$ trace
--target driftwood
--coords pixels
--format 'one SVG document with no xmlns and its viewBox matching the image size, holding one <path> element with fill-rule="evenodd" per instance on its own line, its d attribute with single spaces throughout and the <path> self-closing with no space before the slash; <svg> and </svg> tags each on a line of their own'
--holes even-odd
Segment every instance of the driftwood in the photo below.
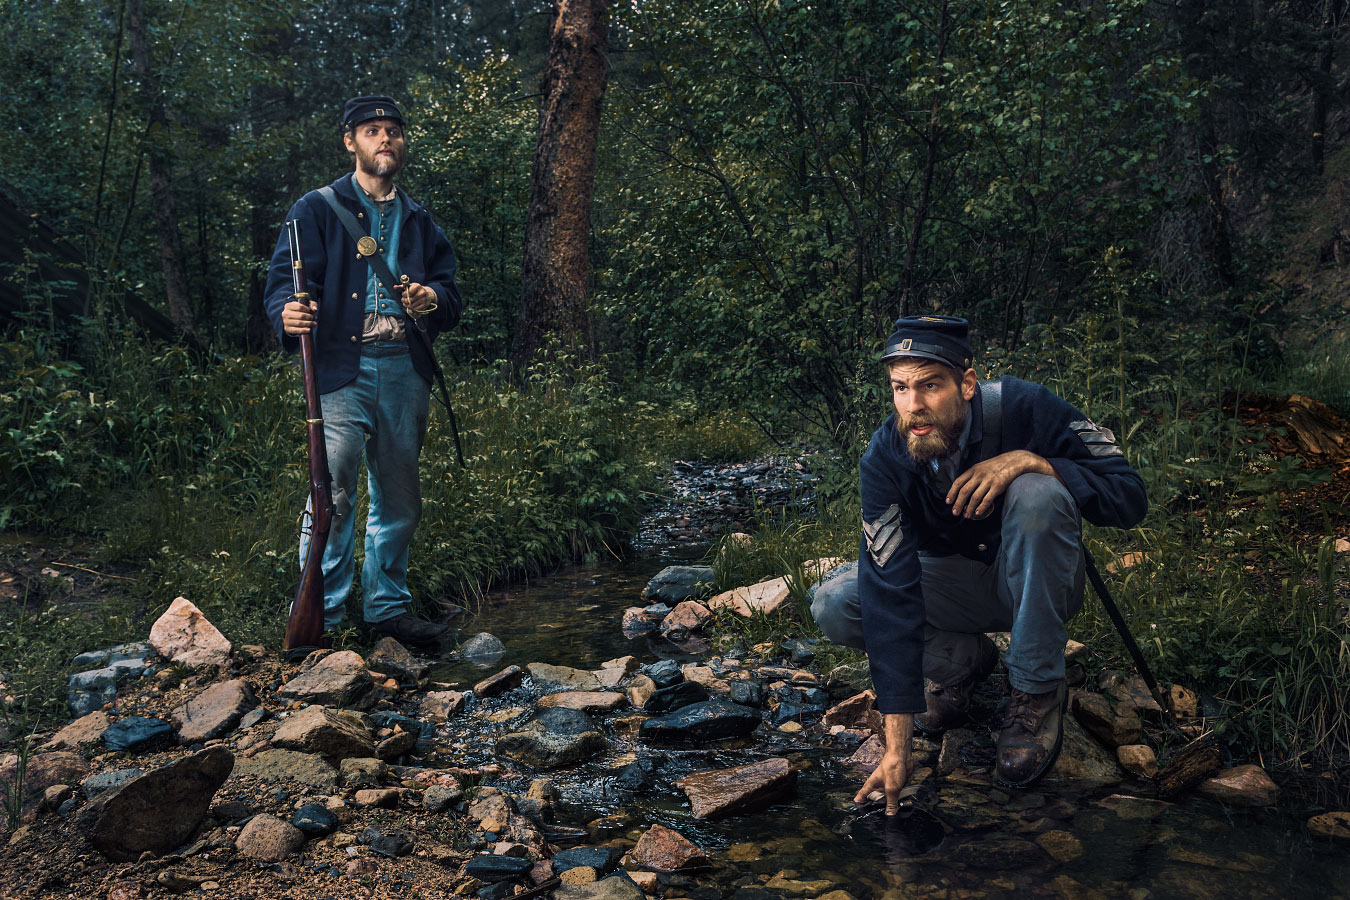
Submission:
<svg viewBox="0 0 1350 900">
<path fill-rule="evenodd" d="M 1214 734 L 1209 732 L 1192 741 L 1180 749 L 1160 770 L 1154 781 L 1158 796 L 1167 799 L 1180 796 L 1220 769 L 1219 749 Z"/>
<path fill-rule="evenodd" d="M 1323 454 L 1343 457 L 1350 454 L 1350 425 L 1329 405 L 1300 394 L 1294 394 L 1289 397 L 1279 416 L 1301 449 L 1313 454 Z"/>
</svg>

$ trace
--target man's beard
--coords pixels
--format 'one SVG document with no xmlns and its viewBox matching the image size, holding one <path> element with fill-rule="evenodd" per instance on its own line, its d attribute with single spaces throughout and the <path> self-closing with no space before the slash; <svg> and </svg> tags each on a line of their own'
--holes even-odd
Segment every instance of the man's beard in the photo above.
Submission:
<svg viewBox="0 0 1350 900">
<path fill-rule="evenodd" d="M 378 151 L 369 155 L 357 152 L 357 157 L 361 170 L 369 175 L 377 177 L 391 177 L 395 175 L 401 170 L 403 163 L 402 156 L 395 150 L 391 150 L 389 156 L 382 156 Z"/>
<path fill-rule="evenodd" d="M 900 417 L 898 424 L 899 431 L 905 437 L 910 456 L 918 462 L 928 462 L 932 460 L 946 458 L 958 449 L 969 403 L 963 400 L 944 410 L 927 412 L 910 417 Z M 917 435 L 910 429 L 925 425 L 935 426 L 927 434 Z"/>
</svg>

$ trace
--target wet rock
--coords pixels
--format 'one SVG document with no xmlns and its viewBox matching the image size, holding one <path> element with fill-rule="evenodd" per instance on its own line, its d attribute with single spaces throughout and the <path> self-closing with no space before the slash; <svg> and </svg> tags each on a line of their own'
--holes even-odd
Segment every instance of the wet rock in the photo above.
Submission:
<svg viewBox="0 0 1350 900">
<path fill-rule="evenodd" d="M 659 628 L 661 636 L 674 641 L 684 640 L 690 632 L 700 630 L 705 622 L 711 615 L 710 609 L 700 602 L 693 600 L 686 600 L 679 603 L 662 621 Z"/>
<path fill-rule="evenodd" d="M 743 680 L 737 680 L 729 683 L 729 688 L 727 696 L 730 701 L 743 706 L 757 708 L 764 704 L 764 694 L 761 686 L 757 681 Z"/>
<path fill-rule="evenodd" d="M 749 736 L 761 722 L 759 711 L 721 700 L 710 700 L 688 706 L 668 715 L 649 719 L 643 722 L 639 730 L 640 739 L 647 742 L 692 743 L 721 740 Z"/>
<path fill-rule="evenodd" d="M 145 850 L 159 855 L 182 846 L 196 831 L 206 816 L 215 792 L 226 780 L 234 766 L 234 756 L 222 747 L 215 747 L 185 757 L 133 779 L 119 788 L 101 794 L 81 811 L 79 826 L 94 847 L 111 860 L 136 860 Z"/>
<path fill-rule="evenodd" d="M 673 660 L 665 659 L 645 667 L 642 671 L 659 689 L 675 684 L 683 680 L 683 674 L 681 666 Z"/>
<path fill-rule="evenodd" d="M 1069 832 L 1061 830 L 1053 830 L 1042 833 L 1035 838 L 1035 842 L 1049 855 L 1059 863 L 1068 863 L 1083 856 L 1084 850 L 1079 839 Z"/>
<path fill-rule="evenodd" d="M 772 711 L 771 721 L 776 724 L 792 721 L 809 721 L 823 714 L 828 704 L 829 698 L 826 692 L 817 688 L 803 688 L 785 685 L 773 691 L 770 703 Z"/>
<path fill-rule="evenodd" d="M 680 681 L 654 691 L 642 707 L 644 711 L 654 715 L 661 715 L 690 705 L 708 700 L 710 695 L 704 686 L 695 682 Z"/>
<path fill-rule="evenodd" d="M 957 728 L 947 731 L 943 735 L 936 768 L 938 773 L 942 775 L 949 775 L 961 765 L 960 750 L 976 737 L 970 730 Z"/>
<path fill-rule="evenodd" d="M 690 799 L 692 815 L 696 818 L 717 819 L 759 807 L 793 791 L 798 776 L 785 758 L 772 758 L 743 766 L 691 773 L 676 783 Z"/>
<path fill-rule="evenodd" d="M 777 873 L 765 883 L 765 887 L 770 890 L 799 896 L 810 895 L 819 895 L 835 887 L 835 883 L 825 879 L 814 879 L 808 880 L 799 878 L 795 871 L 785 870 Z"/>
<path fill-rule="evenodd" d="M 233 646 L 193 603 L 181 596 L 176 598 L 151 628 L 149 642 L 160 655 L 176 663 L 193 669 L 211 666 L 225 666 Z"/>
<path fill-rule="evenodd" d="M 410 651 L 394 638 L 387 635 L 378 641 L 367 656 L 367 662 L 370 668 L 395 677 L 403 687 L 417 687 L 426 676 L 428 667 L 413 656 Z"/>
<path fill-rule="evenodd" d="M 254 776 L 263 780 L 288 779 L 322 790 L 330 790 L 337 785 L 338 771 L 318 756 L 291 750 L 271 749 L 240 760 L 236 764 L 236 774 Z"/>
<path fill-rule="evenodd" d="M 629 702 L 633 707 L 642 709 L 651 696 L 657 689 L 655 683 L 645 675 L 638 675 L 633 678 L 625 692 Z"/>
<path fill-rule="evenodd" d="M 559 851 L 552 859 L 554 871 L 560 873 L 579 867 L 590 867 L 601 877 L 617 869 L 624 852 L 622 848 L 610 846 L 600 846 L 598 847 L 577 847 Z"/>
<path fill-rule="evenodd" d="M 524 677 L 524 671 L 518 665 L 511 665 L 475 684 L 473 688 L 474 696 L 481 699 L 486 699 L 494 697 L 519 687 Z"/>
<path fill-rule="evenodd" d="M 659 621 L 654 619 L 642 607 L 629 607 L 623 612 L 621 622 L 621 631 L 626 639 L 632 640 L 655 631 L 659 626 Z"/>
<path fill-rule="evenodd" d="M 262 861 L 280 861 L 300 851 L 305 843 L 305 834 L 295 826 L 270 815 L 256 815 L 246 824 L 235 840 L 236 851 L 244 857 Z"/>
<path fill-rule="evenodd" d="M 626 704 L 627 700 L 624 694 L 613 692 L 587 691 L 572 691 L 547 695 L 536 701 L 539 708 L 561 708 L 579 710 L 590 713 L 610 712 Z"/>
<path fill-rule="evenodd" d="M 319 651 L 307 657 L 297 674 L 280 689 L 279 694 L 282 698 L 323 706 L 365 709 L 375 702 L 375 691 L 364 660 L 353 651 Z"/>
<path fill-rule="evenodd" d="M 171 717 L 178 730 L 178 738 L 181 743 L 187 744 L 209 740 L 226 734 L 236 726 L 244 714 L 256 706 L 257 702 L 249 685 L 241 679 L 234 679 L 213 684 L 173 711 Z"/>
<path fill-rule="evenodd" d="M 87 796 L 92 797 L 105 791 L 120 787 L 146 773 L 141 767 L 101 772 L 84 779 L 81 785 Z"/>
<path fill-rule="evenodd" d="M 481 854 L 469 860 L 465 867 L 465 874 L 485 882 L 515 881 L 524 878 L 531 870 L 533 863 L 527 858 L 490 854 Z"/>
<path fill-rule="evenodd" d="M 161 719 L 139 716 L 123 718 L 107 728 L 102 735 L 104 743 L 110 750 L 123 750 L 134 752 L 149 750 L 169 744 L 174 732 L 174 726 L 169 722 Z"/>
<path fill-rule="evenodd" d="M 1318 837 L 1344 842 L 1350 842 L 1350 811 L 1333 811 L 1310 817 L 1307 822 L 1307 827 L 1310 833 Z"/>
<path fill-rule="evenodd" d="M 1105 750 L 1086 733 L 1074 716 L 1063 716 L 1064 735 L 1059 757 L 1047 776 L 1051 780 L 1097 784 L 1102 785 L 1121 781 L 1121 774 L 1114 755 Z"/>
<path fill-rule="evenodd" d="M 435 785 L 430 787 L 424 792 L 422 802 L 423 809 L 434 814 L 441 813 L 458 804 L 464 797 L 464 792 L 458 787 Z"/>
<path fill-rule="evenodd" d="M 593 673 L 587 670 L 535 662 L 527 666 L 528 673 L 533 680 L 545 686 L 555 686 L 573 690 L 598 691 L 601 686 Z"/>
<path fill-rule="evenodd" d="M 412 852 L 414 844 L 410 836 L 405 832 L 380 826 L 370 826 L 363 830 L 361 837 L 361 842 L 367 845 L 373 853 L 389 858 L 396 858 L 408 855 Z"/>
<path fill-rule="evenodd" d="M 308 837 L 312 838 L 325 836 L 335 830 L 338 824 L 337 816 L 323 805 L 317 804 L 307 804 L 296 811 L 291 823 Z"/>
<path fill-rule="evenodd" d="M 1083 728 L 1110 750 L 1123 745 L 1137 744 L 1142 736 L 1141 726 L 1132 706 L 1124 706 L 1125 712 L 1121 714 L 1114 711 L 1106 698 L 1099 694 L 1083 691 L 1073 691 L 1070 703 L 1074 715 Z"/>
<path fill-rule="evenodd" d="M 1158 773 L 1159 768 L 1155 753 L 1150 746 L 1140 744 L 1122 745 L 1117 748 L 1117 758 L 1122 768 L 1128 773 L 1141 778 L 1151 778 Z"/>
<path fill-rule="evenodd" d="M 729 685 L 726 681 L 719 677 L 711 666 L 688 664 L 681 669 L 685 681 L 702 685 L 713 696 L 726 696 L 729 692 Z"/>
<path fill-rule="evenodd" d="M 1202 782 L 1197 789 L 1201 793 L 1230 804 L 1244 806 L 1270 806 L 1276 803 L 1278 788 L 1262 767 L 1255 765 L 1242 765 L 1221 771 L 1217 775 Z"/>
<path fill-rule="evenodd" d="M 649 758 L 644 757 L 634 761 L 623 768 L 610 782 L 610 787 L 619 792 L 630 793 L 637 793 L 650 787 L 653 782 L 653 776 L 656 770 L 656 763 Z"/>
<path fill-rule="evenodd" d="M 495 752 L 537 769 L 546 769 L 577 764 L 603 753 L 608 747 L 608 741 L 589 717 L 577 710 L 555 708 L 547 710 L 520 731 L 505 735 L 495 744 Z"/>
<path fill-rule="evenodd" d="M 645 896 L 641 888 L 625 873 L 621 871 L 591 884 L 585 885 L 562 885 L 554 891 L 555 900 L 644 900 Z"/>
<path fill-rule="evenodd" d="M 481 665 L 490 665 L 500 659 L 506 652 L 506 648 L 502 641 L 490 633 L 482 632 L 466 640 L 458 649 L 458 655 L 462 658 Z"/>
<path fill-rule="evenodd" d="M 444 722 L 463 711 L 465 704 L 465 698 L 463 693 L 458 691 L 439 691 L 425 693 L 421 703 L 421 712 L 425 717 L 434 722 Z"/>
<path fill-rule="evenodd" d="M 632 858 L 636 864 L 658 872 L 673 872 L 685 869 L 706 867 L 709 861 L 703 850 L 675 830 L 654 823 L 641 837 L 631 852 Z"/>
<path fill-rule="evenodd" d="M 874 690 L 868 689 L 849 698 L 826 711 L 822 718 L 822 724 L 828 727 L 836 725 L 840 725 L 845 727 L 866 726 L 868 713 L 874 708 L 876 696 Z"/>
<path fill-rule="evenodd" d="M 601 663 L 601 670 L 616 670 L 626 676 L 636 672 L 640 664 L 635 656 L 631 655 L 626 655 L 621 657 L 615 658 Z"/>
<path fill-rule="evenodd" d="M 869 773 L 878 766 L 884 754 L 885 746 L 879 735 L 874 734 L 865 741 L 852 755 L 846 762 L 847 766 Z"/>
<path fill-rule="evenodd" d="M 779 577 L 749 586 L 741 587 L 719 594 L 708 602 L 708 606 L 711 610 L 730 609 L 740 615 L 750 617 L 757 613 L 769 615 L 781 610 L 790 601 L 790 592 L 785 578 Z"/>
<path fill-rule="evenodd" d="M 643 598 L 650 603 L 662 602 L 674 605 L 687 600 L 698 599 L 712 593 L 715 575 L 711 566 L 668 566 L 651 579 L 643 593 Z"/>
<path fill-rule="evenodd" d="M 1129 820 L 1156 820 L 1172 805 L 1160 800 L 1117 794 L 1113 794 L 1099 801 L 1096 805 L 1113 811 L 1119 818 Z"/>
<path fill-rule="evenodd" d="M 964 787 L 953 788 L 949 785 L 942 790 L 942 801 L 932 811 L 934 816 L 953 829 L 964 832 L 973 832 L 1005 826 L 1014 818 L 991 802 L 984 793 Z"/>
<path fill-rule="evenodd" d="M 57 732 L 50 741 L 43 745 L 43 750 L 63 750 L 74 749 L 97 742 L 110 724 L 109 716 L 100 710 L 89 713 L 71 722 Z"/>
<path fill-rule="evenodd" d="M 398 730 L 392 735 L 377 741 L 375 748 L 375 755 L 383 760 L 395 760 L 414 751 L 418 742 L 417 733 Z"/>
<path fill-rule="evenodd" d="M 375 751 L 369 728 L 358 715 L 328 709 L 321 706 L 309 706 L 288 718 L 275 732 L 271 742 L 275 747 L 317 754 L 332 762 L 351 757 L 372 757 Z"/>
</svg>

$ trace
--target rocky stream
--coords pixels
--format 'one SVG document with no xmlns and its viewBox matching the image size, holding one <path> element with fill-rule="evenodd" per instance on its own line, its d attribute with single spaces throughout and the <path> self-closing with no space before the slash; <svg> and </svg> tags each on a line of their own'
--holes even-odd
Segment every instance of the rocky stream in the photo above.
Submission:
<svg viewBox="0 0 1350 900">
<path fill-rule="evenodd" d="M 858 667 L 826 668 L 809 640 L 731 647 L 703 630 L 712 614 L 791 615 L 788 585 L 783 577 L 713 595 L 710 570 L 694 562 L 712 540 L 770 506 L 809 504 L 810 475 L 797 458 L 777 457 L 735 466 L 677 465 L 671 499 L 649 517 L 633 560 L 573 568 L 498 592 L 468 621 L 454 649 L 424 660 L 386 637 L 366 652 L 320 651 L 298 665 L 283 665 L 275 648 L 233 645 L 184 597 L 165 610 L 143 643 L 93 651 L 75 660 L 69 686 L 73 721 L 0 760 L 14 821 L 0 853 L 0 897 L 116 900 L 204 895 L 224 898 L 553 897 L 562 900 L 899 900 L 903 898 L 1061 897 L 1066 898 L 1350 897 L 1350 812 L 1299 808 L 1258 765 L 1220 767 L 1202 703 L 1182 685 L 1170 687 L 1179 733 L 1197 752 L 1161 763 L 1146 741 L 1164 714 L 1137 678 L 1109 670 L 1089 682 L 1081 661 L 1092 650 L 1072 642 L 1065 648 L 1075 686 L 1063 753 L 1049 777 L 1030 791 L 1004 790 L 991 783 L 993 737 L 1005 684 L 997 674 L 978 692 L 971 724 L 934 742 L 915 738 L 919 767 L 899 816 L 851 803 L 857 784 L 881 754 L 870 693 L 857 691 Z"/>
</svg>

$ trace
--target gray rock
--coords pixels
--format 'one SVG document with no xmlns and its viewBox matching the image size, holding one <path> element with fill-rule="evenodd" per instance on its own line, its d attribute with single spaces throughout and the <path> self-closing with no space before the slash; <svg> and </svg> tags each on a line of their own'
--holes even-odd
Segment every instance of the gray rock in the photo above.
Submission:
<svg viewBox="0 0 1350 900">
<path fill-rule="evenodd" d="M 401 685 L 409 687 L 417 687 L 425 677 L 429 667 L 416 659 L 405 647 L 392 637 L 386 636 L 376 643 L 367 657 L 367 663 L 373 669 L 396 678 Z"/>
<path fill-rule="evenodd" d="M 282 749 L 270 749 L 252 757 L 239 760 L 236 766 L 236 773 L 240 775 L 251 775 L 267 781 L 278 779 L 292 780 L 317 789 L 330 790 L 336 786 L 338 778 L 337 771 L 317 755 Z"/>
<path fill-rule="evenodd" d="M 269 711 L 263 707 L 257 707 L 242 716 L 238 724 L 239 730 L 246 730 L 258 724 L 269 716 Z"/>
<path fill-rule="evenodd" d="M 654 682 L 658 689 L 666 687 L 683 681 L 683 673 L 681 667 L 673 660 L 666 659 L 643 668 L 642 672 Z"/>
<path fill-rule="evenodd" d="M 629 877 L 624 873 L 620 872 L 590 884 L 576 885 L 560 885 L 554 893 L 555 900 L 645 900 L 645 895 L 641 888 Z"/>
<path fill-rule="evenodd" d="M 88 777 L 80 784 L 87 796 L 92 797 L 111 789 L 119 787 L 145 774 L 145 770 L 137 768 L 107 771 Z"/>
<path fill-rule="evenodd" d="M 256 815 L 246 824 L 235 840 L 236 849 L 239 854 L 248 858 L 263 861 L 280 861 L 296 853 L 305 845 L 305 834 L 295 826 L 271 815 Z"/>
<path fill-rule="evenodd" d="M 181 743 L 188 744 L 220 737 L 232 730 L 246 713 L 258 704 L 249 685 L 240 678 L 213 684 L 173 711 L 171 717 L 178 728 L 178 738 Z"/>
<path fill-rule="evenodd" d="M 298 809 L 291 823 L 308 837 L 321 837 L 330 833 L 336 829 L 338 822 L 336 815 L 324 806 L 319 804 L 308 804 Z"/>
<path fill-rule="evenodd" d="M 527 666 L 528 673 L 532 679 L 544 686 L 554 686 L 585 691 L 600 691 L 602 686 L 592 671 L 535 662 Z"/>
<path fill-rule="evenodd" d="M 82 717 L 99 710 L 116 699 L 116 684 L 108 683 L 91 690 L 68 690 L 67 702 L 73 716 Z"/>
<path fill-rule="evenodd" d="M 306 658 L 299 671 L 278 693 L 283 698 L 325 706 L 364 709 L 374 704 L 374 686 L 369 676 L 365 662 L 359 655 L 351 651 L 319 651 Z"/>
<path fill-rule="evenodd" d="M 465 874 L 486 882 L 522 879 L 533 867 L 533 862 L 526 858 L 489 854 L 481 854 L 469 860 L 465 867 Z"/>
<path fill-rule="evenodd" d="M 577 764 L 603 753 L 608 747 L 608 742 L 590 717 L 578 710 L 557 708 L 547 710 L 530 723 L 521 731 L 505 735 L 496 743 L 495 752 L 537 769 L 545 769 Z"/>
<path fill-rule="evenodd" d="M 480 665 L 490 665 L 506 654 L 506 647 L 500 640 L 490 633 L 482 632 L 465 641 L 458 649 L 458 655 L 462 658 Z"/>
<path fill-rule="evenodd" d="M 645 599 L 650 603 L 664 602 L 672 605 L 683 601 L 712 595 L 714 587 L 714 573 L 711 566 L 677 566 L 667 567 L 650 580 L 644 593 Z"/>
<path fill-rule="evenodd" d="M 78 655 L 71 661 L 71 667 L 77 669 L 91 669 L 103 667 L 113 662 L 134 659 L 147 660 L 152 651 L 150 644 L 143 642 L 121 644 L 101 650 L 89 651 Z"/>
<path fill-rule="evenodd" d="M 414 845 L 412 840 L 408 834 L 402 831 L 374 826 L 369 826 L 362 832 L 361 841 L 369 846 L 372 852 L 385 857 L 394 858 L 405 856 L 411 853 Z"/>
<path fill-rule="evenodd" d="M 161 719 L 137 716 L 120 719 L 103 732 L 102 738 L 106 746 L 112 750 L 124 750 L 132 752 L 151 749 L 168 743 L 174 733 L 173 725 L 169 722 Z"/>
<path fill-rule="evenodd" d="M 426 811 L 434 814 L 443 812 L 459 803 L 464 797 L 464 792 L 459 788 L 434 784 L 423 793 L 422 806 Z"/>
<path fill-rule="evenodd" d="M 117 684 L 153 672 L 153 668 L 142 657 L 116 659 L 105 666 L 72 674 L 67 680 L 68 702 L 74 716 L 81 717 L 100 708 L 115 699 Z"/>
<path fill-rule="evenodd" d="M 576 847 L 560 851 L 554 856 L 552 862 L 556 873 L 560 873 L 569 869 L 579 867 L 591 867 L 600 875 L 607 875 L 617 867 L 624 852 L 623 848 L 611 846 L 600 846 L 596 847 Z"/>
<path fill-rule="evenodd" d="M 639 738 L 646 742 L 691 743 L 722 740 L 747 736 L 757 728 L 761 720 L 759 711 L 721 700 L 712 700 L 688 706 L 666 716 L 647 719 L 640 725 Z"/>
<path fill-rule="evenodd" d="M 101 794 L 83 810 L 80 816 L 80 827 L 94 846 L 109 859 L 120 861 L 134 860 L 147 851 L 160 855 L 182 846 L 199 828 L 206 815 L 215 792 L 229 776 L 234 764 L 234 756 L 222 747 L 213 747 L 144 774 L 116 789 Z"/>
<path fill-rule="evenodd" d="M 1123 780 L 1115 755 L 1104 749 L 1087 734 L 1074 716 L 1067 715 L 1063 717 L 1064 735 L 1059 757 L 1046 778 L 1051 781 L 1067 781 L 1100 785 L 1113 784 Z"/>
</svg>

